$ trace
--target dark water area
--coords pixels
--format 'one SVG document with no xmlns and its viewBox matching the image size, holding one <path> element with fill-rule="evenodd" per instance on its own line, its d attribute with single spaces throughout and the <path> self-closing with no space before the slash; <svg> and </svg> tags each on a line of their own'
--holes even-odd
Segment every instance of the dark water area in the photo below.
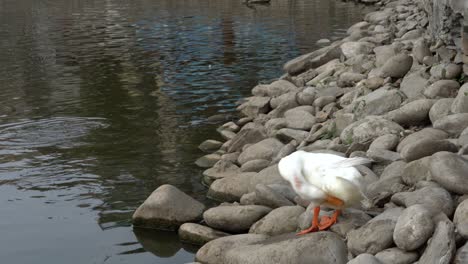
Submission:
<svg viewBox="0 0 468 264">
<path fill-rule="evenodd" d="M 61 0 L 0 0 L 0 262 L 12 264 L 46 263 L 184 263 L 193 261 L 194 247 L 180 244 L 175 233 L 132 229 L 131 214 L 155 188 L 165 183 L 172 184 L 199 200 L 209 204 L 205 196 L 206 188 L 200 183 L 201 171 L 193 163 L 202 154 L 196 147 L 207 138 L 220 139 L 215 130 L 217 124 L 207 122 L 207 117 L 218 114 L 234 114 L 237 100 L 250 94 L 250 89 L 259 82 L 267 82 L 282 75 L 281 65 L 289 59 L 317 48 L 315 42 L 322 38 L 336 39 L 342 37 L 349 26 L 361 19 L 367 8 L 353 3 L 330 0 L 272 0 L 271 5 L 247 7 L 238 0 Z"/>
</svg>

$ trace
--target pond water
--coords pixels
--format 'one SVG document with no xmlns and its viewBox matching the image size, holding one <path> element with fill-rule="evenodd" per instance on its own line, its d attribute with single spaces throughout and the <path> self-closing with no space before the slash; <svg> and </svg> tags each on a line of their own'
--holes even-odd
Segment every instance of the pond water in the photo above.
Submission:
<svg viewBox="0 0 468 264">
<path fill-rule="evenodd" d="M 366 7 L 349 2 L 326 0 L 272 0 L 270 5 L 246 6 L 239 0 L 0 0 L 0 258 L 2 263 L 16 264 L 43 263 L 190 263 L 197 248 L 179 243 L 175 233 L 132 229 L 131 216 L 134 210 L 156 188 L 165 182 L 174 185 L 202 202 L 211 203 L 205 197 L 206 188 L 200 183 L 201 171 L 193 163 L 202 154 L 196 147 L 207 138 L 220 139 L 215 130 L 216 124 L 207 122 L 208 117 L 219 114 L 233 115 L 238 99 L 248 95 L 255 84 L 272 80 L 282 74 L 281 66 L 286 61 L 316 48 L 316 41 L 322 38 L 337 39 L 344 35 L 347 27 L 361 19 Z"/>
</svg>

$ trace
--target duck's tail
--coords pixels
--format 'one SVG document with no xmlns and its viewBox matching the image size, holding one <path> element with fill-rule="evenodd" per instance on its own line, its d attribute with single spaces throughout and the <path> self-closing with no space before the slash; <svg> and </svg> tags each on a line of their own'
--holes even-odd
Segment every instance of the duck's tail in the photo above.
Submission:
<svg viewBox="0 0 468 264">
<path fill-rule="evenodd" d="M 367 158 L 358 157 L 354 157 L 352 158 L 348 158 L 328 165 L 328 167 L 333 168 L 345 168 L 372 163 L 373 161 Z"/>
</svg>

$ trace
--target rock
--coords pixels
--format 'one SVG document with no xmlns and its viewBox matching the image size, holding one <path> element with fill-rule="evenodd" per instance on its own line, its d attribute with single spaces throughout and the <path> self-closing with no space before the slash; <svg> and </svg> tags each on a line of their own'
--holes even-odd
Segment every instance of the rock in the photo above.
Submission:
<svg viewBox="0 0 468 264">
<path fill-rule="evenodd" d="M 404 130 L 401 126 L 394 122 L 387 120 L 382 117 L 374 116 L 369 116 L 365 118 L 353 123 L 345 128 L 342 132 L 340 136 L 341 140 L 345 143 L 349 144 L 354 142 L 358 142 L 362 143 L 373 140 L 380 136 L 388 134 L 399 134 Z"/>
<path fill-rule="evenodd" d="M 272 209 L 264 206 L 256 205 L 240 205 L 238 206 L 220 206 L 209 209 L 203 213 L 203 217 L 208 226 L 212 227 L 216 229 L 225 231 L 233 233 L 237 233 L 246 232 L 253 224 L 271 211 Z"/>
<path fill-rule="evenodd" d="M 223 154 L 221 157 L 222 160 L 230 162 L 234 164 L 235 163 L 236 163 L 238 158 L 240 154 L 240 152 L 235 152 L 231 153 Z"/>
<path fill-rule="evenodd" d="M 309 131 L 316 122 L 315 118 L 311 113 L 304 111 L 292 109 L 285 112 L 284 116 L 286 120 L 287 127 L 294 129 L 303 130 L 305 130 Z"/>
<path fill-rule="evenodd" d="M 310 87 L 308 87 L 303 90 L 303 91 L 298 93 L 296 98 L 298 103 L 301 105 L 312 105 L 316 97 L 316 93 L 314 88 Z M 304 84 L 311 80 L 312 78 L 311 79 L 307 79 L 307 81 L 304 81 Z"/>
<path fill-rule="evenodd" d="M 270 238 L 254 244 L 240 246 L 229 250 L 225 254 L 225 260 L 230 260 L 227 262 L 217 262 L 220 263 L 243 264 L 259 264 L 282 263 L 309 263 L 332 264 L 343 264 L 347 262 L 347 252 L 345 244 L 336 234 L 325 231 L 302 236 L 297 236 L 293 233 L 276 236 Z"/>
<path fill-rule="evenodd" d="M 377 162 L 395 162 L 393 161 L 401 160 L 402 158 L 399 153 L 396 152 L 383 149 L 377 149 L 373 148 L 375 149 L 369 149 L 367 152 L 367 156 L 371 159 Z"/>
<path fill-rule="evenodd" d="M 341 74 L 337 83 L 338 86 L 341 87 L 348 87 L 353 86 L 358 82 L 362 80 L 366 77 L 364 74 L 362 74 L 351 72 L 346 72 L 342 74 Z"/>
<path fill-rule="evenodd" d="M 253 95 L 257 96 L 276 97 L 280 96 L 287 93 L 294 91 L 297 91 L 298 89 L 294 84 L 288 81 L 284 80 L 277 80 L 268 85 L 259 85 L 253 88 L 252 91 Z"/>
<path fill-rule="evenodd" d="M 365 29 L 369 27 L 370 25 L 371 24 L 365 21 L 360 21 L 362 22 L 358 22 L 350 27 L 349 29 L 348 27 L 347 34 L 350 35 L 354 31 L 360 31 Z"/>
<path fill-rule="evenodd" d="M 390 195 L 394 193 L 392 189 L 393 189 L 396 184 L 401 184 L 402 182 L 401 175 L 406 163 L 402 161 L 395 161 L 386 167 L 382 173 L 381 177 L 375 182 L 371 183 L 367 186 L 367 190 L 366 193 L 370 199 L 378 196 L 379 194 L 386 193 Z"/>
<path fill-rule="evenodd" d="M 387 114 L 387 118 L 403 126 L 410 126 L 420 124 L 425 124 L 429 122 L 429 112 L 431 108 L 435 102 L 434 100 L 426 99 L 419 99 L 421 100 L 416 100 L 404 105 L 398 109 L 392 111 Z"/>
<path fill-rule="evenodd" d="M 279 162 L 282 158 L 287 156 L 295 151 L 298 144 L 296 140 L 292 140 L 282 148 L 275 156 L 272 160 L 270 164 L 275 164 Z"/>
<path fill-rule="evenodd" d="M 267 132 L 267 135 L 271 137 L 275 135 L 276 135 L 277 131 L 283 128 L 287 127 L 286 119 L 284 118 L 272 118 L 265 123 L 265 128 Z"/>
<path fill-rule="evenodd" d="M 330 43 L 332 42 L 328 39 L 319 39 L 316 43 L 316 44 L 321 45 L 325 45 Z"/>
<path fill-rule="evenodd" d="M 431 157 L 424 157 L 426 158 L 419 159 L 406 164 L 406 165 L 403 169 L 402 175 L 402 179 L 404 183 L 410 186 L 414 185 L 420 181 L 429 180 L 431 179 L 430 165 L 431 161 Z"/>
<path fill-rule="evenodd" d="M 452 105 L 451 110 L 454 113 L 468 113 L 468 83 L 466 84 L 465 84 L 460 88 L 456 97 Z"/>
<path fill-rule="evenodd" d="M 398 54 L 398 49 L 393 45 L 385 45 L 383 46 L 379 46 L 375 48 L 374 47 L 374 52 L 376 55 L 376 60 L 375 64 L 377 67 L 381 67 L 392 57 Z"/>
<path fill-rule="evenodd" d="M 249 161 L 259 159 L 271 160 L 275 155 L 285 145 L 278 140 L 273 138 L 268 138 L 250 146 L 243 151 L 240 155 L 238 161 L 241 165 Z"/>
<path fill-rule="evenodd" d="M 192 223 L 186 223 L 181 225 L 178 231 L 179 237 L 181 241 L 192 244 L 199 245 L 203 245 L 212 240 L 222 237 L 230 235 L 230 234 L 213 229 L 209 227 L 198 224 Z"/>
<path fill-rule="evenodd" d="M 432 234 L 434 230 L 434 223 L 432 219 L 432 215 L 423 205 L 416 204 L 405 209 L 400 216 L 397 221 L 393 235 L 394 241 L 399 248 L 407 251 L 411 251 L 415 250 L 425 244 Z"/>
<path fill-rule="evenodd" d="M 264 217 L 258 221 L 250 228 L 249 233 L 263 234 L 273 236 L 293 232 L 295 232 L 297 228 L 297 217 L 304 212 L 304 208 L 299 206 L 283 206 L 272 211 Z"/>
<path fill-rule="evenodd" d="M 395 149 L 399 142 L 399 136 L 392 134 L 387 134 L 379 137 L 374 140 L 369 147 L 369 149 L 380 149 L 389 150 L 391 151 Z"/>
<path fill-rule="evenodd" d="M 235 123 L 231 121 L 229 122 L 228 122 L 222 125 L 217 129 L 218 131 L 227 130 L 235 133 L 239 131 L 240 127 Z"/>
<path fill-rule="evenodd" d="M 229 177 L 237 175 L 240 171 L 238 166 L 229 161 L 223 160 L 219 160 L 213 167 L 208 169 L 203 172 L 204 180 L 203 178 L 204 182 L 208 185 L 211 185 L 212 182 L 218 179 Z"/>
<path fill-rule="evenodd" d="M 248 123 L 237 133 L 235 137 L 232 138 L 231 143 L 231 144 L 228 149 L 228 152 L 235 152 L 241 150 L 245 145 L 250 144 L 256 143 L 266 138 L 266 133 L 265 129 L 262 125 L 254 123 Z"/>
<path fill-rule="evenodd" d="M 468 160 L 454 153 L 446 152 L 440 152 L 432 155 L 432 162 L 430 168 L 431 173 L 433 180 L 449 191 L 459 194 L 468 194 L 468 174 L 466 173 L 468 169 Z"/>
<path fill-rule="evenodd" d="M 337 99 L 333 96 L 320 96 L 315 100 L 313 105 L 319 108 L 322 108 L 327 105 L 335 101 Z"/>
<path fill-rule="evenodd" d="M 411 69 L 413 62 L 413 58 L 405 54 L 399 54 L 392 57 L 382 66 L 381 71 L 381 77 L 385 78 L 389 77 L 396 78 L 401 78 L 406 75 L 406 73 Z"/>
<path fill-rule="evenodd" d="M 388 209 L 383 213 L 371 220 L 363 226 L 348 233 L 348 249 L 352 254 L 357 255 L 364 253 L 375 254 L 389 247 L 393 244 L 393 232 L 398 218 L 402 212 L 402 208 L 396 207 L 397 208 Z"/>
<path fill-rule="evenodd" d="M 345 238 L 350 231 L 360 227 L 367 223 L 371 218 L 369 215 L 364 212 L 356 209 L 348 208 L 343 210 L 339 218 L 337 223 L 333 225 L 330 229 L 331 231 L 336 233 Z M 311 223 L 312 216 L 308 219 L 308 225 L 304 227 L 304 229 L 310 227 Z"/>
<path fill-rule="evenodd" d="M 376 257 L 370 254 L 365 253 L 359 255 L 355 258 L 348 262 L 347 264 L 382 264 Z"/>
<path fill-rule="evenodd" d="M 246 245 L 256 243 L 264 240 L 268 237 L 264 235 L 254 234 L 242 234 L 240 235 L 236 235 L 219 238 L 209 242 L 197 251 L 195 258 L 195 260 L 205 264 L 216 264 L 225 263 L 225 256 L 228 251 L 233 248 L 238 247 L 242 245 Z"/>
<path fill-rule="evenodd" d="M 276 136 L 280 141 L 285 142 L 291 142 L 289 141 L 294 140 L 297 142 L 301 142 L 305 140 L 308 136 L 309 132 L 302 130 L 293 129 L 287 128 L 283 128 L 278 131 L 277 130 Z"/>
<path fill-rule="evenodd" d="M 442 140 L 448 138 L 448 134 L 443 131 L 436 129 L 428 127 L 409 135 L 403 139 L 397 147 L 397 151 L 400 152 L 408 145 L 420 140 L 427 139 L 438 140 Z"/>
<path fill-rule="evenodd" d="M 452 199 L 449 193 L 445 189 L 437 187 L 425 187 L 412 192 L 402 192 L 394 194 L 391 199 L 392 202 L 398 205 L 403 205 L 407 207 L 417 204 L 421 204 L 433 214 L 441 212 L 445 213 L 447 215 L 452 215 L 454 208 Z"/>
<path fill-rule="evenodd" d="M 307 70 L 311 68 L 316 68 L 327 63 L 328 62 L 340 58 L 342 54 L 339 45 L 333 45 L 325 47 L 310 53 L 301 56 L 296 58 L 289 61 L 284 65 L 283 69 L 291 75 L 296 75 Z"/>
<path fill-rule="evenodd" d="M 410 73 L 405 76 L 402 81 L 400 85 L 400 91 L 401 91 L 407 96 L 410 101 L 418 99 L 422 99 L 425 98 L 423 94 L 424 90 L 429 86 L 429 82 L 425 77 L 424 78 L 420 72 L 413 72 L 415 73 Z"/>
<path fill-rule="evenodd" d="M 462 264 L 467 263 L 468 259 L 468 242 L 466 243 L 456 251 L 456 254 L 453 260 L 452 264 Z"/>
<path fill-rule="evenodd" d="M 424 251 L 418 263 L 436 264 L 450 264 L 456 250 L 455 239 L 454 224 L 447 219 L 439 221 L 436 225 L 434 233 L 432 237 Z"/>
<path fill-rule="evenodd" d="M 403 99 L 399 91 L 395 90 L 388 90 L 381 88 L 363 96 L 362 96 L 354 100 L 354 102 L 349 106 L 345 109 L 352 109 L 354 114 L 359 117 L 362 117 L 370 115 L 381 115 L 398 108 L 402 104 Z"/>
<path fill-rule="evenodd" d="M 460 113 L 458 114 L 454 114 L 446 116 L 437 120 L 433 125 L 434 128 L 442 130 L 452 135 L 453 136 L 458 137 L 465 128 L 468 127 L 468 113 Z"/>
<path fill-rule="evenodd" d="M 245 163 L 244 163 L 240 169 L 241 172 L 258 172 L 265 168 L 269 166 L 270 161 L 263 159 L 258 159 L 256 160 L 252 160 Z"/>
<path fill-rule="evenodd" d="M 220 130 L 219 132 L 222 138 L 226 140 L 230 140 L 236 136 L 236 133 L 233 132 L 228 130 Z"/>
<path fill-rule="evenodd" d="M 219 149 L 223 143 L 219 141 L 213 140 L 206 140 L 197 147 L 204 152 L 211 152 L 215 151 Z"/>
<path fill-rule="evenodd" d="M 134 226 L 143 227 L 174 230 L 184 223 L 189 222 L 197 222 L 201 220 L 202 214 L 206 207 L 201 203 L 192 198 L 175 187 L 171 185 L 166 184 L 157 188 L 136 210 L 132 217 Z"/>
<path fill-rule="evenodd" d="M 407 252 L 398 248 L 394 247 L 396 248 L 390 248 L 380 252 L 375 255 L 376 258 L 383 264 L 411 264 L 418 260 L 419 256 L 416 252 Z"/>
<path fill-rule="evenodd" d="M 209 168 L 215 165 L 221 158 L 222 157 L 218 154 L 212 153 L 214 154 L 208 154 L 199 158 L 195 162 L 196 165 L 202 168 Z"/>
<path fill-rule="evenodd" d="M 255 192 L 251 192 L 243 195 L 242 196 L 240 199 L 240 204 L 243 205 L 257 205 L 256 196 Z"/>
<path fill-rule="evenodd" d="M 449 63 L 444 63 L 433 66 L 432 67 L 430 71 L 431 75 L 434 79 L 454 79 L 458 77 L 462 72 L 462 68 L 460 65 Z"/>
<path fill-rule="evenodd" d="M 367 42 L 345 42 L 340 46 L 342 53 L 347 59 L 355 57 L 361 54 L 370 54 L 375 46 L 371 43 Z"/>
<path fill-rule="evenodd" d="M 455 211 L 453 221 L 456 227 L 457 232 L 466 240 L 468 237 L 468 200 L 465 200 L 459 204 Z"/>
<path fill-rule="evenodd" d="M 211 198 L 219 201 L 223 201 L 232 202 L 237 201 L 245 194 L 251 192 L 249 190 L 251 178 L 257 174 L 250 172 L 248 173 L 242 173 L 233 177 L 228 177 L 216 180 L 210 186 L 208 191 L 207 196 Z"/>
<path fill-rule="evenodd" d="M 253 97 L 249 97 L 246 102 L 239 106 L 237 109 L 238 110 L 245 115 L 245 116 L 254 118 L 258 116 L 260 114 L 264 114 L 268 112 L 269 111 L 269 107 L 270 97 L 263 97 L 255 96 Z"/>
<path fill-rule="evenodd" d="M 424 57 L 429 56 L 433 55 L 432 54 L 426 41 L 424 38 L 421 38 L 414 43 L 413 50 L 413 55 L 416 60 L 420 63 L 424 63 L 423 62 Z"/>
<path fill-rule="evenodd" d="M 294 205 L 292 202 L 282 195 L 269 187 L 262 184 L 258 184 L 255 188 L 256 200 L 256 204 L 267 206 L 271 208 L 275 208 L 285 206 L 290 206 Z"/>
<path fill-rule="evenodd" d="M 376 11 L 369 13 L 365 16 L 365 20 L 370 23 L 373 24 L 387 25 L 389 19 L 392 15 L 392 12 L 386 9 L 387 10 L 380 11 Z"/>
<path fill-rule="evenodd" d="M 459 144 L 457 145 L 464 146 L 468 144 L 468 127 L 464 129 L 460 135 L 457 142 Z"/>
<path fill-rule="evenodd" d="M 279 105 L 274 109 L 268 113 L 267 117 L 270 118 L 274 118 L 283 117 L 285 112 L 298 106 L 299 106 L 297 100 L 285 100 L 281 102 L 279 102 Z"/>
<path fill-rule="evenodd" d="M 460 88 L 460 84 L 457 82 L 453 80 L 441 80 L 437 81 L 431 85 L 424 91 L 424 95 L 429 98 L 435 98 L 437 99 L 442 98 L 446 98 L 455 97 L 457 94 Z"/>
<path fill-rule="evenodd" d="M 453 98 L 445 98 L 439 100 L 432 106 L 430 111 L 429 112 L 429 117 L 431 121 L 433 124 L 438 120 L 442 118 L 451 114 L 451 107 L 454 100 Z"/>
<path fill-rule="evenodd" d="M 458 151 L 458 147 L 449 141 L 447 140 L 422 139 L 421 139 L 416 141 L 412 143 L 407 144 L 401 151 L 401 155 L 404 160 L 408 162 L 420 159 L 424 157 L 430 156 L 433 154 L 441 151 L 456 152 Z"/>
</svg>

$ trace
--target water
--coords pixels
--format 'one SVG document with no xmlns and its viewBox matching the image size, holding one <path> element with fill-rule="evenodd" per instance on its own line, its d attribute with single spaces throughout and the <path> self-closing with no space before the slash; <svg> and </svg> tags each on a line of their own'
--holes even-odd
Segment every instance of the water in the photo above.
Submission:
<svg viewBox="0 0 468 264">
<path fill-rule="evenodd" d="M 321 38 L 337 39 L 343 36 L 346 28 L 361 18 L 365 8 L 359 5 L 331 0 L 272 0 L 271 5 L 248 7 L 235 0 L 39 0 L 0 0 L 0 258 L 2 263 L 16 264 L 43 263 L 180 263 L 192 261 L 196 248 L 179 242 L 175 233 L 132 229 L 130 221 L 133 211 L 155 188 L 164 183 L 173 184 L 200 201 L 211 203 L 205 197 L 206 188 L 200 184 L 201 171 L 192 164 L 201 154 L 196 146 L 206 138 L 220 139 L 215 132 L 216 124 L 207 122 L 207 117 L 217 114 L 234 115 L 236 101 L 250 93 L 250 89 L 260 81 L 268 81 L 281 75 L 281 66 L 285 61 L 316 48 L 314 43 Z"/>
</svg>

